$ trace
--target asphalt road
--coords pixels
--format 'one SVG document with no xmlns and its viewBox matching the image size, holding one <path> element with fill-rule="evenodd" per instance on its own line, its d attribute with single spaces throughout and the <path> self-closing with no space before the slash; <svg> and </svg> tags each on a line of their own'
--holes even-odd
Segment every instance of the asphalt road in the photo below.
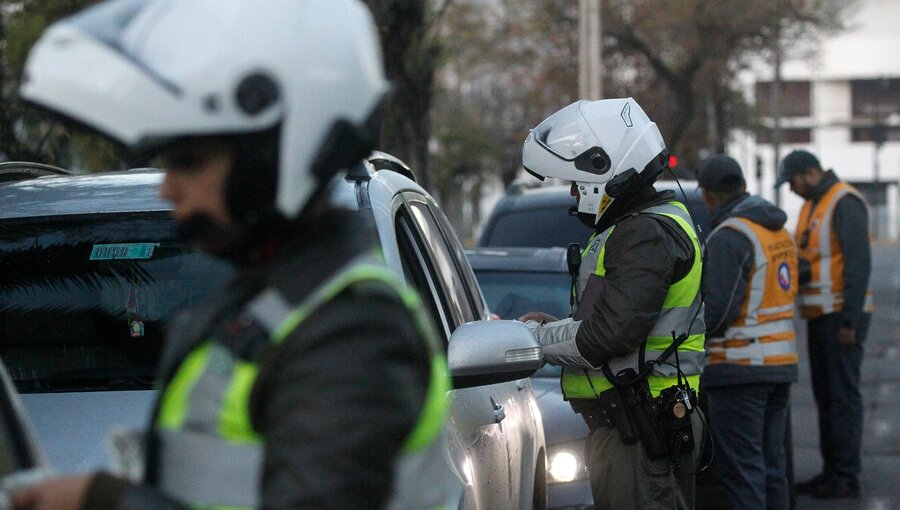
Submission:
<svg viewBox="0 0 900 510">
<path fill-rule="evenodd" d="M 865 344 L 865 355 L 862 367 L 862 389 L 865 407 L 862 453 L 861 498 L 856 500 L 821 501 L 805 496 L 798 496 L 797 509 L 844 509 L 877 510 L 900 509 L 900 244 L 878 245 L 873 248 L 873 268 L 872 281 L 876 310 L 873 315 L 871 329 Z M 821 459 L 818 448 L 818 432 L 816 411 L 810 381 L 805 324 L 798 324 L 800 363 L 800 378 L 792 393 L 792 417 L 796 481 L 803 481 L 821 472 Z"/>
</svg>

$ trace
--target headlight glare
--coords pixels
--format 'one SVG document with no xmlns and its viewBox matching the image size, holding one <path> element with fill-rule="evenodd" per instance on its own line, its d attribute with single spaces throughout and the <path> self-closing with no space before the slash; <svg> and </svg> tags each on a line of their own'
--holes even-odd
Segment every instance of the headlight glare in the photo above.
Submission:
<svg viewBox="0 0 900 510">
<path fill-rule="evenodd" d="M 570 482 L 578 476 L 578 472 L 583 470 L 577 456 L 571 452 L 564 449 L 554 453 L 550 460 L 550 480 L 554 482 L 563 483 Z"/>
</svg>

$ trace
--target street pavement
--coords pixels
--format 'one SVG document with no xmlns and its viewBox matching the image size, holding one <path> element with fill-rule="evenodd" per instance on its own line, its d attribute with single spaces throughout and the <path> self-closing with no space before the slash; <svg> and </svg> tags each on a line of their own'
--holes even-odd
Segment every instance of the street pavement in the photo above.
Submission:
<svg viewBox="0 0 900 510">
<path fill-rule="evenodd" d="M 881 244 L 873 247 L 873 273 L 871 279 L 876 308 L 873 315 L 871 329 L 865 343 L 865 352 L 861 378 L 865 409 L 862 451 L 861 496 L 858 500 L 821 501 L 805 496 L 798 496 L 796 509 L 800 510 L 815 509 L 820 510 L 841 509 L 877 510 L 900 509 L 900 244 Z M 800 481 L 807 480 L 821 471 L 821 458 L 818 447 L 818 431 L 816 410 L 811 387 L 805 323 L 798 323 L 798 347 L 800 355 L 800 376 L 792 391 L 792 425 L 794 448 L 795 480 Z"/>
</svg>

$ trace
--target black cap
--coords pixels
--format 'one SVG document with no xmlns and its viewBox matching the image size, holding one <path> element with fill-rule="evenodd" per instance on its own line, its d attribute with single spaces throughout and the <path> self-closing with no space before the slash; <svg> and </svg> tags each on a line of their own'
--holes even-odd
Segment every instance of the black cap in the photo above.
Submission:
<svg viewBox="0 0 900 510">
<path fill-rule="evenodd" d="M 700 187 L 709 191 L 724 192 L 733 192 L 740 191 L 745 185 L 745 181 L 742 170 L 738 162 L 732 158 L 726 155 L 717 155 L 704 160 L 701 164 L 697 173 L 698 177 L 698 183 Z"/>
<path fill-rule="evenodd" d="M 778 178 L 775 184 L 776 188 L 786 182 L 790 181 L 791 177 L 800 173 L 811 167 L 822 169 L 819 160 L 811 153 L 804 150 L 795 150 L 790 153 L 783 159 L 781 164 Z"/>
</svg>

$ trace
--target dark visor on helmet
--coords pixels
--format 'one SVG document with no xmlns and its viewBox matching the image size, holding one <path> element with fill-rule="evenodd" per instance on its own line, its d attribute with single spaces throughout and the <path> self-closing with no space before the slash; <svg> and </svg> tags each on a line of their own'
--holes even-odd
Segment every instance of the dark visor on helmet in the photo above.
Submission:
<svg viewBox="0 0 900 510">
<path fill-rule="evenodd" d="M 533 139 L 545 150 L 560 160 L 572 163 L 578 170 L 598 175 L 603 175 L 610 171 L 611 167 L 611 161 L 608 155 L 602 147 L 596 146 L 589 148 L 580 154 L 572 158 L 566 158 L 553 150 L 536 130 L 532 130 Z M 543 137 L 546 138 L 546 131 Z"/>
</svg>

